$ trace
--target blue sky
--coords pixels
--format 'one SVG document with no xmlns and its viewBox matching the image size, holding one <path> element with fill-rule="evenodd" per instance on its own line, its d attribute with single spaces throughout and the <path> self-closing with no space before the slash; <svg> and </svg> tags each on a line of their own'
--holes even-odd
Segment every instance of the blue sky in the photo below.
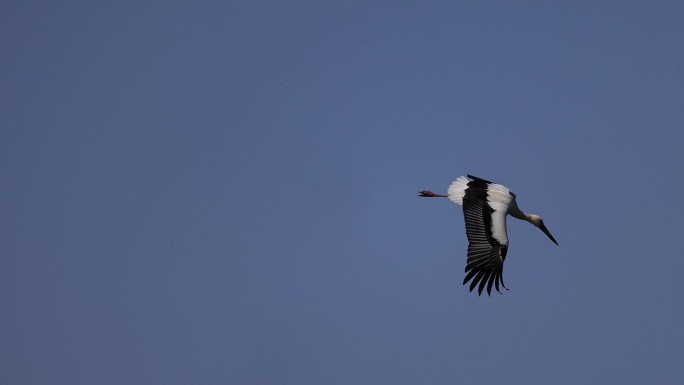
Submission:
<svg viewBox="0 0 684 385">
<path fill-rule="evenodd" d="M 0 382 L 10 384 L 397 384 L 435 383 L 676 384 L 684 377 L 684 311 L 680 294 L 684 137 L 684 6 L 677 2 L 509 2 L 471 1 L 288 2 L 218 1 L 54 2 L 10 1 L 0 15 L 0 45 L 5 54 L 0 66 L 0 235 Z M 480 298 L 461 285 L 467 247 L 461 209 L 449 201 L 418 199 L 418 190 L 444 191 L 453 178 L 470 173 L 506 185 L 516 192 L 521 209 L 542 215 L 560 247 L 527 223 L 509 219 L 510 246 L 504 276 L 509 292 Z"/>
</svg>

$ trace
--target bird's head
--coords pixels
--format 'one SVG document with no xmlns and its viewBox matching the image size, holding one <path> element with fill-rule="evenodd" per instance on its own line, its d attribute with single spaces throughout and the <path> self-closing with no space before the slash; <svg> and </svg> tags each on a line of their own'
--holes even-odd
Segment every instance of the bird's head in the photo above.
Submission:
<svg viewBox="0 0 684 385">
<path fill-rule="evenodd" d="M 554 238 L 546 227 L 542 219 L 539 215 L 531 214 L 528 216 L 530 224 L 531 223 L 537 227 L 541 230 L 557 245 L 558 245 L 558 243 Z"/>
</svg>

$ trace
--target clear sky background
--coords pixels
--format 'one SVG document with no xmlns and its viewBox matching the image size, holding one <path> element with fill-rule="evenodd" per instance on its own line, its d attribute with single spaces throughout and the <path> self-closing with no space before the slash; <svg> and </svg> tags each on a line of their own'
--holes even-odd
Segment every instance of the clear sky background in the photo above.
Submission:
<svg viewBox="0 0 684 385">
<path fill-rule="evenodd" d="M 5 384 L 530 384 L 680 384 L 684 375 L 684 304 L 681 293 L 684 178 L 684 5 L 676 1 L 511 2 L 507 1 L 341 1 L 337 2 L 267 1 L 21 1 L 6 1 L 0 14 L 0 323 L 0 383 Z M 510 245 L 504 277 L 510 292 L 480 297 L 461 286 L 467 246 L 461 208 L 449 201 L 418 198 L 418 190 L 445 191 L 452 179 L 468 173 L 504 184 L 516 192 L 521 209 L 542 215 L 560 247 L 531 225 L 509 218 Z"/>
</svg>

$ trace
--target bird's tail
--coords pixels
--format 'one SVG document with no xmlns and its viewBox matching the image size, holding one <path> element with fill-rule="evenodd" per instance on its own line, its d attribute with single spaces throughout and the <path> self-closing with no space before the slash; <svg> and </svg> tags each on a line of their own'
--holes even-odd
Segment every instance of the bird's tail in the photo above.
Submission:
<svg viewBox="0 0 684 385">
<path fill-rule="evenodd" d="M 466 177 L 460 176 L 450 184 L 449 188 L 447 193 L 450 200 L 460 205 L 463 205 L 463 198 L 465 195 L 465 190 L 467 189 L 469 181 Z"/>
</svg>

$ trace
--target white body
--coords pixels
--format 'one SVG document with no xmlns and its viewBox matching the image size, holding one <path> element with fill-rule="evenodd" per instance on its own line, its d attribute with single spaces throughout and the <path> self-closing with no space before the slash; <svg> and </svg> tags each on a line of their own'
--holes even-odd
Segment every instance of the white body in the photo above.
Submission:
<svg viewBox="0 0 684 385">
<path fill-rule="evenodd" d="M 506 215 L 510 212 L 515 218 L 524 219 L 524 214 L 519 210 L 515 201 L 515 195 L 506 187 L 497 183 L 492 183 L 487 185 L 487 204 L 494 210 L 492 214 L 492 236 L 502 245 L 508 245 L 506 221 Z M 450 200 L 462 206 L 466 190 L 470 181 L 465 176 L 461 176 L 452 182 L 448 189 L 447 195 Z"/>
</svg>

